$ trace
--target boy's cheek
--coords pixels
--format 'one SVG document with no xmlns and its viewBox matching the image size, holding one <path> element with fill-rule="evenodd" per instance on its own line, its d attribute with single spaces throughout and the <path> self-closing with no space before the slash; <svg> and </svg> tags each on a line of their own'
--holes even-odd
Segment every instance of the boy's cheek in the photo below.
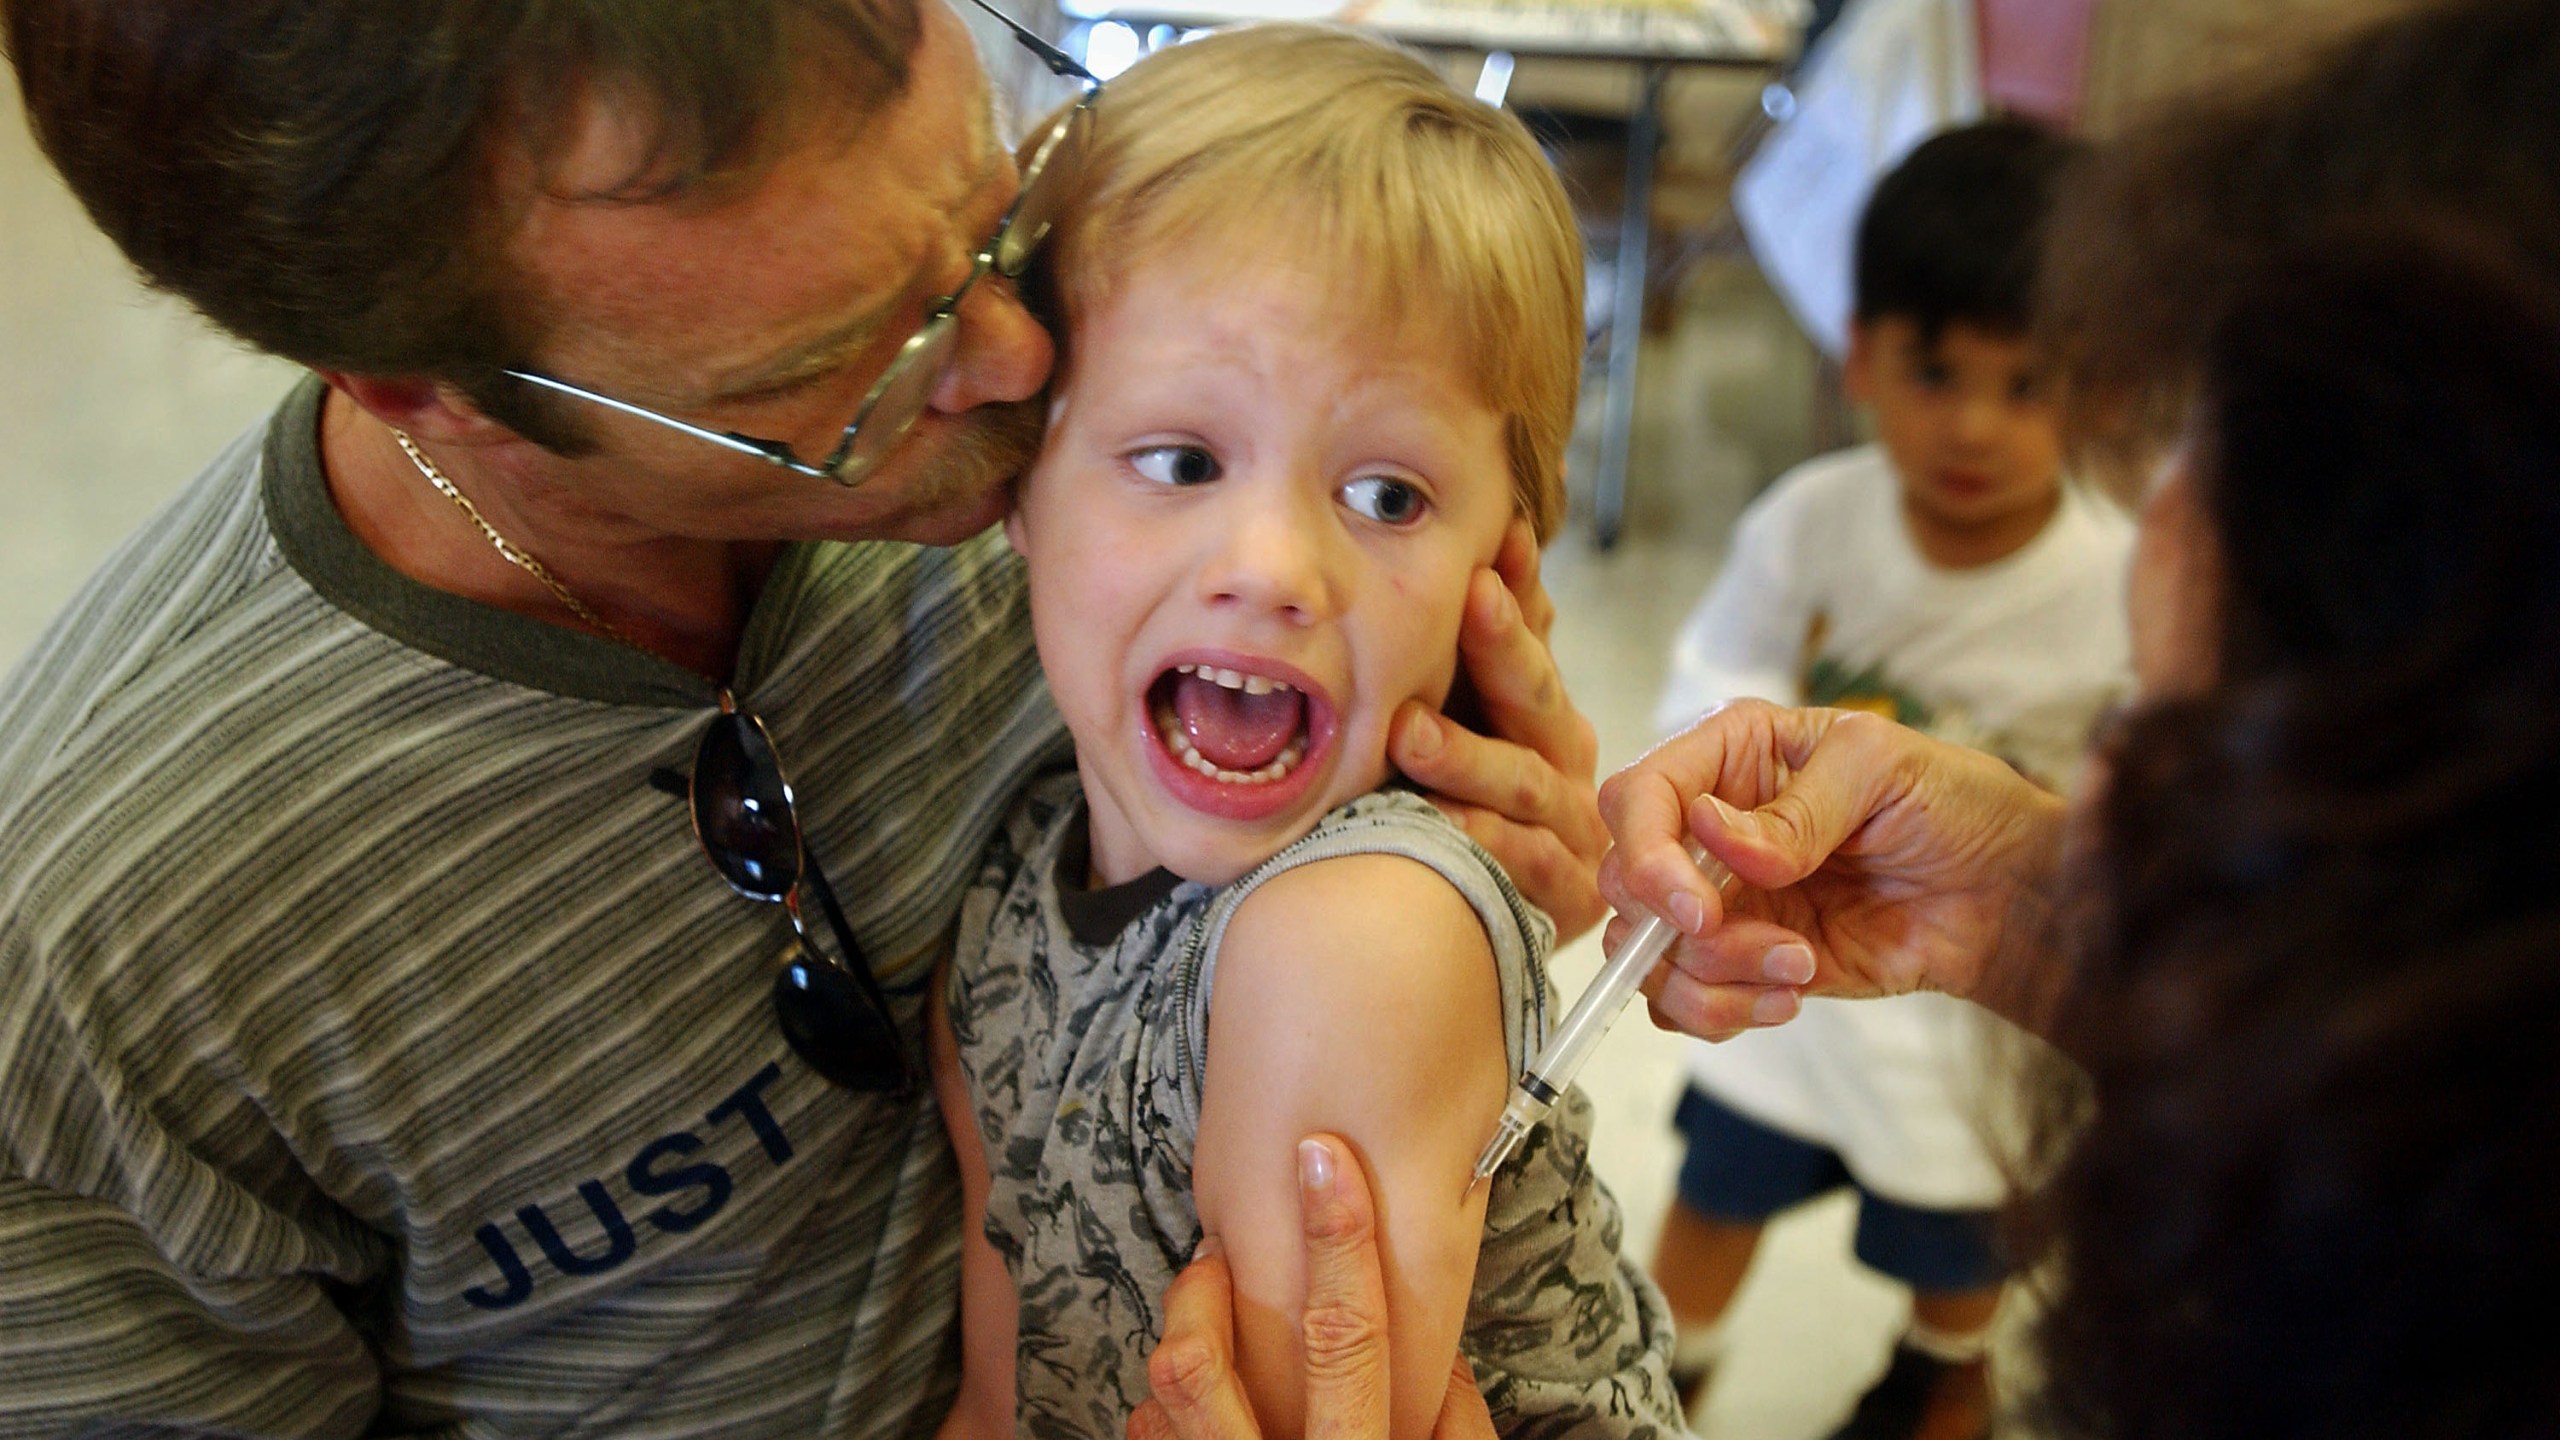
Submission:
<svg viewBox="0 0 2560 1440">
<path fill-rule="evenodd" d="M 1074 523 L 1083 510 L 1074 494 L 1081 473 L 1064 451 L 1067 437 L 1053 429 L 1045 441 L 1042 454 L 1011 484 L 1011 506 L 1002 522 L 1008 543 L 1017 554 L 1031 559 L 1038 550 L 1056 551 L 1074 544 L 1078 530 L 1091 527 Z"/>
<path fill-rule="evenodd" d="M 1462 608 L 1426 627 L 1418 625 L 1403 638 L 1411 654 L 1439 656 L 1417 679 L 1409 695 L 1432 709 L 1462 720 L 1470 719 L 1475 708 L 1463 666 L 1459 642 L 1464 612 Z"/>
</svg>

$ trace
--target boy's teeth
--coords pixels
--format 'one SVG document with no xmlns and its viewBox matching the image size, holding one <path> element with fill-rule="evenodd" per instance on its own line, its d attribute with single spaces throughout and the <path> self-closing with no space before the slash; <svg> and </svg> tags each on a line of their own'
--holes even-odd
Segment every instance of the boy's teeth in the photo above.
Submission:
<svg viewBox="0 0 2560 1440">
<path fill-rule="evenodd" d="M 1201 678 L 1231 690 L 1241 690 L 1250 695 L 1261 695 L 1291 689 L 1287 682 L 1231 669 L 1188 663 L 1176 666 L 1174 673 Z"/>
<path fill-rule="evenodd" d="M 1264 784 L 1279 780 L 1291 772 L 1305 757 L 1306 744 L 1304 735 L 1291 738 L 1282 751 L 1268 763 L 1250 772 L 1238 772 L 1217 766 L 1194 747 L 1170 706 L 1158 705 L 1155 716 L 1159 735 L 1176 759 L 1196 772 L 1226 784 Z M 1273 688 L 1287 688 L 1278 682 L 1269 682 Z"/>
</svg>

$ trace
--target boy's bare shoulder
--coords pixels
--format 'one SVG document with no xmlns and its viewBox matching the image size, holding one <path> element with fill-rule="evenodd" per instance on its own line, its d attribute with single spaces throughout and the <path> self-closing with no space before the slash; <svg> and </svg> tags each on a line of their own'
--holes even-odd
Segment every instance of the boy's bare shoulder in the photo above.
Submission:
<svg viewBox="0 0 2560 1440">
<path fill-rule="evenodd" d="M 1408 1170 L 1435 1186 L 1463 1173 L 1482 1137 L 1462 1115 L 1480 1108 L 1489 1127 L 1511 1076 L 1510 1039 L 1522 1021 L 1507 1008 L 1533 995 L 1512 967 L 1543 951 L 1545 918 L 1523 908 L 1487 857 L 1437 811 L 1408 794 L 1390 790 L 1367 795 L 1328 819 L 1302 851 L 1243 890 L 1215 943 L 1204 1038 L 1203 1158 L 1209 1149 L 1207 1110 L 1223 1107 L 1228 1124 L 1241 1100 L 1273 1131 L 1282 1154 L 1300 1135 L 1327 1128 L 1356 1141 L 1404 1145 Z"/>
<path fill-rule="evenodd" d="M 1365 1039 L 1382 1045 L 1471 1048 L 1488 1038 L 1499 1047 L 1498 984 L 1491 941 L 1470 901 L 1430 865 L 1394 854 L 1352 854 L 1310 862 L 1269 878 L 1240 904 L 1219 946 L 1215 1005 L 1220 1012 L 1252 1014 L 1258 1024 L 1322 1024 L 1338 1049 Z"/>
</svg>

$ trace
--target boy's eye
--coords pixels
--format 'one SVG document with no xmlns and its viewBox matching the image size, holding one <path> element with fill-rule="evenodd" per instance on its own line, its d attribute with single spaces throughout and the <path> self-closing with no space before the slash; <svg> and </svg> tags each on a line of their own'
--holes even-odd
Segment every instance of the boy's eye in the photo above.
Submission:
<svg viewBox="0 0 2560 1440">
<path fill-rule="evenodd" d="M 1221 472 L 1216 460 L 1205 448 L 1189 445 L 1169 445 L 1149 448 L 1132 453 L 1127 462 L 1143 477 L 1160 484 L 1179 486 L 1199 485 L 1217 479 Z"/>
<path fill-rule="evenodd" d="M 1385 524 L 1403 526 L 1418 520 L 1426 506 L 1421 490 L 1411 484 L 1391 477 L 1373 477 L 1356 479 L 1344 487 L 1341 493 L 1344 502 L 1357 513 Z"/>
</svg>

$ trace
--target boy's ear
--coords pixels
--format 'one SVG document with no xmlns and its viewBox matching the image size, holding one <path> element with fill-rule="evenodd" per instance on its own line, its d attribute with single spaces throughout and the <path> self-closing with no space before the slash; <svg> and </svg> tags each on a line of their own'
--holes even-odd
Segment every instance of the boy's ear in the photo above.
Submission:
<svg viewBox="0 0 2560 1440">
<path fill-rule="evenodd" d="M 1843 391 L 1847 398 L 1860 405 L 1871 405 L 1874 386 L 1872 370 L 1874 362 L 1873 354 L 1877 341 L 1868 322 L 1854 319 L 1849 327 L 1847 352 L 1842 363 Z"/>
<path fill-rule="evenodd" d="M 1027 556 L 1023 534 L 1019 489 L 1017 485 L 1013 506 L 1007 512 L 1003 521 L 1003 528 L 1009 545 L 1017 555 Z"/>
</svg>

